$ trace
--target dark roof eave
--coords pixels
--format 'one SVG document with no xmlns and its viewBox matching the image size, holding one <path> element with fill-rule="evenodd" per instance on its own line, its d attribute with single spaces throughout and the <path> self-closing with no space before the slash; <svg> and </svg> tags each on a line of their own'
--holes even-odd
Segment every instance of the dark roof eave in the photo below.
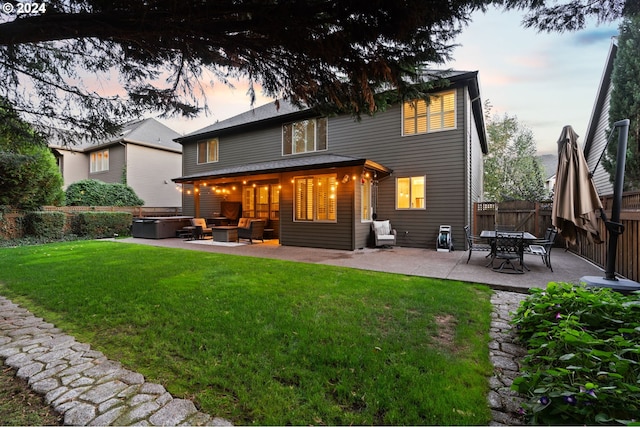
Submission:
<svg viewBox="0 0 640 427">
<path fill-rule="evenodd" d="M 583 149 L 584 155 L 588 158 L 593 146 L 594 139 L 598 126 L 603 107 L 605 106 L 605 100 L 610 86 L 614 63 L 617 52 L 617 39 L 612 38 L 603 73 L 600 80 L 598 91 L 596 95 L 596 100 L 594 104 L 587 128 L 587 132 L 584 139 L 584 145 Z"/>
<path fill-rule="evenodd" d="M 262 174 L 301 171 L 315 169 L 360 166 L 379 172 L 383 175 L 390 175 L 392 170 L 378 163 L 368 159 L 350 158 L 345 158 L 340 160 L 312 162 L 305 164 L 293 164 L 283 161 L 280 165 L 268 166 L 270 163 L 249 164 L 239 168 L 228 168 L 215 171 L 180 177 L 171 180 L 177 183 L 191 183 L 204 180 L 256 175 Z"/>
<path fill-rule="evenodd" d="M 482 151 L 485 155 L 489 153 L 485 127 L 483 109 L 480 93 L 479 83 L 477 78 L 478 72 L 473 72 L 465 73 L 464 78 L 469 81 L 469 92 L 476 130 L 478 134 Z"/>
</svg>

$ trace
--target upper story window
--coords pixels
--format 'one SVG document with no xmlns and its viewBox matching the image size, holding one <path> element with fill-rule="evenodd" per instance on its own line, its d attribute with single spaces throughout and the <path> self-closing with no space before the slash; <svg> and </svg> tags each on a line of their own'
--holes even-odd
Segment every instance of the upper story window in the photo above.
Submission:
<svg viewBox="0 0 640 427">
<path fill-rule="evenodd" d="M 327 118 L 319 118 L 317 119 L 309 119 L 283 125 L 283 155 L 296 154 L 309 152 L 327 150 Z"/>
<path fill-rule="evenodd" d="M 109 149 L 93 152 L 90 155 L 90 173 L 106 171 L 109 170 Z"/>
<path fill-rule="evenodd" d="M 198 142 L 197 164 L 209 163 L 218 161 L 218 139 L 212 139 L 210 140 L 202 141 Z"/>
<path fill-rule="evenodd" d="M 450 129 L 455 129 L 456 125 L 456 116 L 455 91 L 449 91 L 430 96 L 428 102 L 424 99 L 417 99 L 410 101 L 406 101 L 403 105 L 403 135 L 411 135 Z"/>
</svg>

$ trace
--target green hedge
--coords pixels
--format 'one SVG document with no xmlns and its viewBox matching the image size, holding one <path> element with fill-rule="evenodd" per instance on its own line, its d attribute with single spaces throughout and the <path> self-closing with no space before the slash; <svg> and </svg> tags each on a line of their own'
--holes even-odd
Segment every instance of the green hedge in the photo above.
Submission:
<svg viewBox="0 0 640 427">
<path fill-rule="evenodd" d="M 71 228 L 73 233 L 79 236 L 95 238 L 112 237 L 116 234 L 122 236 L 126 236 L 130 235 L 130 229 L 133 217 L 131 213 L 123 212 L 83 212 L 75 215 L 72 221 Z"/>
<path fill-rule="evenodd" d="M 144 205 L 144 201 L 138 197 L 132 188 L 120 183 L 106 183 L 98 180 L 86 179 L 74 183 L 69 186 L 66 191 L 66 204 L 69 206 L 140 206 Z"/>
<path fill-rule="evenodd" d="M 29 236 L 33 236 L 38 238 L 51 239 L 61 239 L 64 233 L 65 219 L 66 215 L 62 212 L 51 212 L 35 211 L 26 213 L 23 223 L 25 234 Z"/>
</svg>

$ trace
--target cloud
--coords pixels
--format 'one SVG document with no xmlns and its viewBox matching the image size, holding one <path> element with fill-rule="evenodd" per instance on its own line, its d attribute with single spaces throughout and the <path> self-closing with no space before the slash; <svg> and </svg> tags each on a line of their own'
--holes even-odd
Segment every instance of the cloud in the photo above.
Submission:
<svg viewBox="0 0 640 427">
<path fill-rule="evenodd" d="M 573 44 L 580 46 L 588 46 L 604 41 L 610 40 L 613 36 L 617 36 L 618 32 L 617 28 L 608 27 L 606 28 L 596 28 L 583 31 L 576 34 L 573 38 Z"/>
<path fill-rule="evenodd" d="M 541 69 L 545 68 L 549 66 L 549 62 L 548 58 L 544 55 L 533 53 L 526 56 L 520 55 L 511 57 L 510 61 L 513 65 L 524 68 L 528 69 L 532 68 Z"/>
</svg>

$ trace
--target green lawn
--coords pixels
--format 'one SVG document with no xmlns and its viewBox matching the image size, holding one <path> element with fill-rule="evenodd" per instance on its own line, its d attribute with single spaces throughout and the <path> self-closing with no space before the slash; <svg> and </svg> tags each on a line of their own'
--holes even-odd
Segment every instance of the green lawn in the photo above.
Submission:
<svg viewBox="0 0 640 427">
<path fill-rule="evenodd" d="M 133 370 L 143 373 L 149 381 L 162 383 L 175 396 L 193 399 L 203 412 L 229 419 L 237 424 L 395 424 L 486 425 L 491 418 L 486 399 L 491 366 L 488 355 L 488 335 L 491 310 L 489 288 L 448 281 L 327 266 L 112 242 L 85 241 L 0 249 L 0 293 L 8 297 Z"/>
</svg>

